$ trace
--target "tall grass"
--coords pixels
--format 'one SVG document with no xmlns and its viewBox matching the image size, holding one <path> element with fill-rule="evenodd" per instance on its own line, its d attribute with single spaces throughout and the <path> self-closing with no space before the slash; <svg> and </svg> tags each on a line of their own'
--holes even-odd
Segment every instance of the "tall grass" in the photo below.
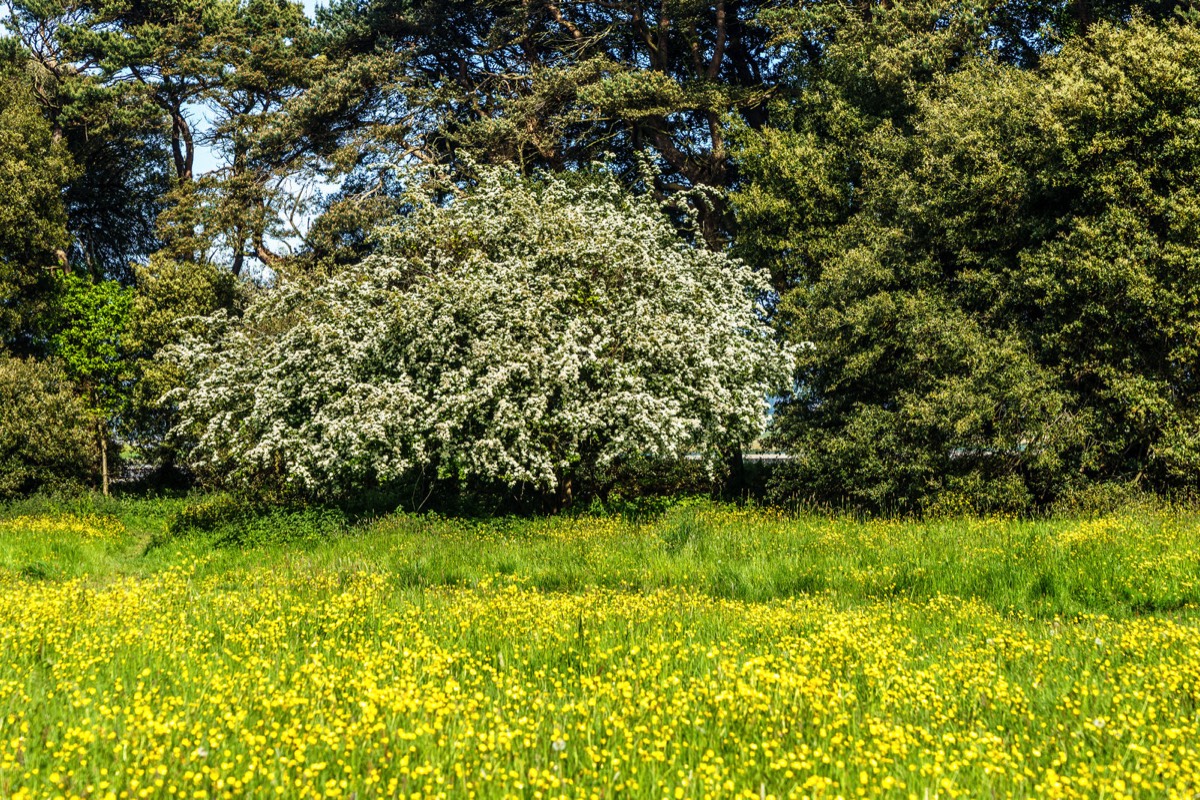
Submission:
<svg viewBox="0 0 1200 800">
<path fill-rule="evenodd" d="M 355 523 L 323 509 L 259 510 L 222 497 L 185 501 L 36 501 L 0 513 L 0 797 L 313 797 L 644 798 L 921 797 L 1190 797 L 1200 786 L 1200 633 L 1195 624 L 1200 553 L 1200 518 L 1138 511 L 1077 521 L 959 520 L 929 522 L 859 522 L 693 503 L 654 516 L 468 520 L 399 515 Z"/>
<path fill-rule="evenodd" d="M 980 600 L 1005 613 L 1019 612 L 1038 617 L 1083 613 L 1123 616 L 1188 609 L 1200 603 L 1200 517 L 1192 514 L 1139 511 L 1095 518 L 1033 521 L 997 518 L 930 521 L 862 521 L 786 515 L 770 510 L 721 506 L 705 502 L 683 504 L 654 517 L 568 517 L 467 520 L 400 514 L 352 524 L 339 513 L 321 509 L 257 510 L 221 499 L 201 501 L 37 503 L 5 509 L 0 519 L 103 516 L 120 522 L 124 535 L 95 541 L 40 535 L 0 522 L 0 569 L 44 571 L 58 577 L 84 575 L 99 581 L 112 574 L 150 574 L 202 555 L 208 570 L 342 568 L 385 573 L 409 587 L 472 586 L 499 581 L 545 590 L 573 591 L 593 587 L 640 591 L 680 587 L 715 597 L 758 602 L 820 592 L 847 603 L 890 598 L 917 600 L 946 596 Z"/>
</svg>

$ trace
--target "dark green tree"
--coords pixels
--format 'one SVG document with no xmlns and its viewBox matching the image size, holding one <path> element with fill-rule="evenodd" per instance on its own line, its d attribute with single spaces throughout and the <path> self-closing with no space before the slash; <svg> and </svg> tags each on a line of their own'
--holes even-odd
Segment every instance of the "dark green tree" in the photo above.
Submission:
<svg viewBox="0 0 1200 800">
<path fill-rule="evenodd" d="M 131 278 L 130 262 L 141 262 L 161 244 L 184 260 L 216 259 L 240 274 L 248 258 L 268 265 L 279 258 L 269 243 L 287 234 L 280 216 L 290 198 L 280 187 L 308 152 L 300 137 L 290 137 L 284 107 L 320 70 L 302 5 L 286 0 L 99 0 L 39 0 L 10 4 L 10 26 L 32 51 L 44 77 L 41 96 L 48 115 L 86 168 L 69 194 L 79 257 L 90 264 L 125 260 L 115 268 L 91 270 Z M 197 150 L 203 147 L 216 159 L 216 169 L 197 175 Z"/>
<path fill-rule="evenodd" d="M 295 175 L 303 170 L 312 148 L 290 121 L 286 106 L 322 68 L 301 4 L 283 0 L 149 0 L 32 0 L 10 3 L 9 27 L 31 52 L 35 94 L 45 118 L 82 167 L 65 191 L 70 243 L 61 245 L 73 270 L 92 274 L 94 291 L 109 287 L 109 277 L 136 288 L 134 323 L 108 343 L 120 347 L 122 404 L 118 414 L 95 390 L 108 384 L 72 357 L 67 362 L 111 430 L 116 423 L 150 455 L 170 459 L 162 436 L 170 426 L 171 409 L 157 402 L 176 378 L 154 356 L 187 326 L 181 319 L 234 303 L 236 277 L 248 272 L 262 278 L 281 269 L 293 232 L 288 225 L 305 211 L 292 189 Z M 58 344 L 90 318 L 79 290 L 58 295 Z"/>
<path fill-rule="evenodd" d="M 43 321 L 52 287 L 51 272 L 65 268 L 69 241 L 63 191 L 76 171 L 69 153 L 41 113 L 36 102 L 27 54 L 12 41 L 0 39 L 0 347 L 36 353 L 42 341 Z"/>
<path fill-rule="evenodd" d="M 404 0 L 340 0 L 321 16 L 327 50 L 339 69 L 311 98 L 315 110 L 339 109 L 358 121 L 324 144 L 341 149 L 339 164 L 369 174 L 356 180 L 357 196 L 371 198 L 387 184 L 369 176 L 400 162 L 413 161 L 458 165 L 462 153 L 484 163 L 510 162 L 527 169 L 579 169 L 601 159 L 622 167 L 628 181 L 641 180 L 640 157 L 655 159 L 662 173 L 656 189 L 664 194 L 686 194 L 700 217 L 702 235 L 716 246 L 729 234 L 722 192 L 734 182 L 725 134 L 726 117 L 732 115 L 755 127 L 762 124 L 778 61 L 767 49 L 767 32 L 753 23 L 758 12 L 772 4 L 763 0 L 597 2 L 593 0 L 455 0 L 451 3 Z"/>
<path fill-rule="evenodd" d="M 248 258 L 271 267 L 279 258 L 270 246 L 271 237 L 284 235 L 280 215 L 289 199 L 281 184 L 306 151 L 286 135 L 285 103 L 303 89 L 319 65 L 310 46 L 309 24 L 300 4 L 286 0 L 224 0 L 220 1 L 164 0 L 150 3 L 110 0 L 97 4 L 85 24 L 76 24 L 65 37 L 78 58 L 95 60 L 109 83 L 133 75 L 140 91 L 161 110 L 168 125 L 175 183 L 159 228 L 171 253 L 186 260 L 214 259 L 226 263 L 235 275 L 241 274 Z M 216 160 L 216 168 L 202 176 L 195 173 L 196 148 L 205 145 Z"/>
<path fill-rule="evenodd" d="M 199 334 L 206 330 L 205 318 L 221 309 L 239 311 L 247 293 L 245 283 L 235 278 L 230 271 L 209 262 L 187 262 L 174 259 L 165 254 L 156 254 L 146 265 L 137 267 L 137 289 L 130 303 L 128 322 L 120 343 L 129 361 L 128 405 L 121 415 L 120 433 L 137 443 L 143 457 L 162 467 L 174 466 L 177 460 L 176 443 L 167 436 L 176 419 L 176 406 L 164 399 L 172 390 L 188 384 L 189 378 L 172 359 L 158 357 L 162 351 L 188 334 Z"/>
<path fill-rule="evenodd" d="M 67 251 L 69 262 L 99 278 L 113 278 L 129 283 L 132 279 L 131 264 L 142 261 L 159 246 L 155 223 L 171 180 L 160 113 L 134 85 L 123 81 L 106 81 L 95 60 L 75 52 L 70 46 L 75 25 L 88 18 L 85 5 L 61 0 L 46 0 L 34 3 L 9 3 L 7 25 L 27 51 L 27 69 L 39 109 L 78 166 L 64 194 L 71 243 Z"/>
<path fill-rule="evenodd" d="M 782 292 L 778 318 L 787 336 L 813 342 L 798 377 L 799 389 L 781 412 L 780 436 L 800 457 L 780 489 L 869 507 L 917 510 L 940 491 L 959 490 L 990 506 L 1026 507 L 1082 480 L 1136 480 L 1159 490 L 1191 484 L 1200 460 L 1197 384 L 1200 212 L 1195 187 L 1200 167 L 1200 32 L 1194 24 L 1137 22 L 1126 25 L 1100 23 L 1031 70 L 979 58 L 916 92 L 905 125 L 891 120 L 871 127 L 860 140 L 853 179 L 840 183 L 815 135 L 787 132 L 748 150 L 750 182 L 738 203 L 757 233 L 751 243 L 773 263 Z M 801 198 L 801 212 L 758 226 L 790 198 Z"/>
</svg>

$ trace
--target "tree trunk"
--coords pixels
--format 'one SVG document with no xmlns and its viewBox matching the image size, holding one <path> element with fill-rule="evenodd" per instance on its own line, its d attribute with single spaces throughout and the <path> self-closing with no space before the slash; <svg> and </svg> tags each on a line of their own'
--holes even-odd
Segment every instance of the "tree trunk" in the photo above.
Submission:
<svg viewBox="0 0 1200 800">
<path fill-rule="evenodd" d="M 740 501 L 744 499 L 744 495 L 746 491 L 746 481 L 745 466 L 741 444 L 735 446 L 726 452 L 726 462 L 728 473 L 726 488 L 727 495 L 732 499 Z"/>
<path fill-rule="evenodd" d="M 570 477 L 560 480 L 555 501 L 555 512 L 561 511 L 568 507 L 573 501 L 573 485 Z"/>
<path fill-rule="evenodd" d="M 102 424 L 99 426 L 100 438 L 101 460 L 102 484 L 102 492 L 105 497 L 109 497 L 109 480 L 108 457 L 108 439 L 106 427 Z"/>
</svg>

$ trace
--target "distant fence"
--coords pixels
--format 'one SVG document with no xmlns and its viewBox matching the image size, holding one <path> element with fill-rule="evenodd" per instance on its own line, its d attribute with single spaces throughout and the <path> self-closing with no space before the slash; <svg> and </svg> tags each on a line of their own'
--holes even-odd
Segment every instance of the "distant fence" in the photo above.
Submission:
<svg viewBox="0 0 1200 800">
<path fill-rule="evenodd" d="M 151 464 L 124 464 L 118 473 L 112 476 L 111 480 L 112 484 L 121 485 L 135 484 L 153 475 L 157 467 Z"/>
<path fill-rule="evenodd" d="M 773 452 L 769 453 L 759 452 L 747 452 L 742 454 L 742 458 L 743 462 L 756 463 L 778 463 L 790 461 L 794 459 L 793 455 L 781 452 Z M 703 455 L 696 453 L 685 455 L 686 460 L 698 461 L 703 459 Z"/>
<path fill-rule="evenodd" d="M 742 457 L 745 462 L 770 463 L 791 461 L 795 458 L 792 454 L 778 452 L 780 453 L 743 453 Z"/>
</svg>

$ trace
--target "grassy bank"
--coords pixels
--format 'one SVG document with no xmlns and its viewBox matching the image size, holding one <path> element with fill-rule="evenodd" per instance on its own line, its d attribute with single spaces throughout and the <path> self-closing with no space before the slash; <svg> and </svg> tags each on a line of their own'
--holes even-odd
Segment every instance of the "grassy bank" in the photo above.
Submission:
<svg viewBox="0 0 1200 800">
<path fill-rule="evenodd" d="M 1189 610 L 1200 603 L 1200 515 L 1143 511 L 1088 519 L 1029 521 L 995 518 L 927 522 L 835 520 L 700 503 L 683 504 L 650 518 L 594 517 L 470 520 L 398 515 L 352 524 L 328 511 L 275 512 L 196 530 L 178 525 L 183 499 L 17 506 L 0 513 L 0 571 L 39 578 L 103 582 L 115 576 L 148 576 L 184 563 L 195 563 L 202 576 L 257 570 L 379 572 L 400 588 L 469 587 L 500 582 L 546 591 L 683 589 L 719 598 L 757 602 L 818 593 L 845 603 L 893 599 L 920 600 L 946 596 L 977 599 L 1003 613 L 1018 612 L 1039 618 L 1088 612 L 1118 617 Z"/>
<path fill-rule="evenodd" d="M 1189 796 L 1200 788 L 1200 634 L 1194 626 L 1200 579 L 1200 519 L 1182 515 L 1130 514 L 1098 519 L 1027 522 L 993 519 L 919 523 L 834 521 L 704 505 L 679 507 L 647 521 L 607 518 L 475 521 L 395 516 L 353 526 L 306 512 L 250 524 L 241 540 L 227 529 L 167 531 L 179 504 L 8 508 L 0 531 L 0 796 L 430 796 L 460 797 L 969 796 Z"/>
</svg>

